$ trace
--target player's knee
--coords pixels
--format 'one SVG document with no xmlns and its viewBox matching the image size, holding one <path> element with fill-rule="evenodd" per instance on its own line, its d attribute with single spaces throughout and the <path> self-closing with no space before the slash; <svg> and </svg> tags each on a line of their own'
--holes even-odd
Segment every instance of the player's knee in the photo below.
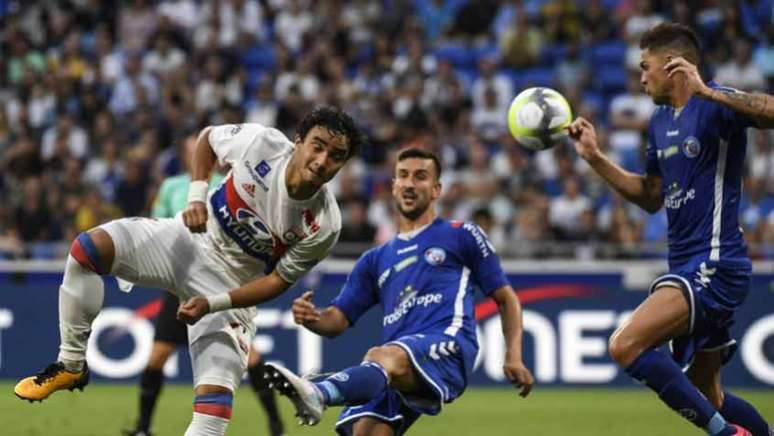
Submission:
<svg viewBox="0 0 774 436">
<path fill-rule="evenodd" d="M 394 433 L 391 427 L 387 424 L 373 419 L 364 418 L 358 420 L 353 424 L 352 431 L 352 436 L 392 436 Z"/>
<path fill-rule="evenodd" d="M 374 362 L 380 365 L 388 375 L 391 381 L 402 379 L 410 374 L 411 367 L 406 354 L 401 348 L 393 346 L 382 346 L 370 348 L 363 360 L 369 362 Z"/>
<path fill-rule="evenodd" d="M 70 254 L 82 267 L 100 275 L 104 275 L 109 274 L 112 267 L 114 252 L 113 242 L 109 235 L 102 229 L 97 228 L 89 232 L 82 232 L 72 243 L 70 249 Z"/>
<path fill-rule="evenodd" d="M 230 420 L 232 413 L 233 396 L 231 391 L 226 388 L 212 386 L 219 389 L 208 389 L 201 391 L 198 386 L 196 390 L 193 409 L 194 413 L 220 418 L 226 420 Z"/>
<path fill-rule="evenodd" d="M 713 407 L 719 410 L 722 407 L 724 399 L 724 395 L 723 391 L 721 387 L 717 386 L 713 383 L 705 383 L 696 386 L 699 390 L 707 399 Z"/>
<path fill-rule="evenodd" d="M 616 332 L 610 339 L 608 343 L 608 351 L 612 359 L 622 367 L 627 367 L 634 361 L 641 351 L 638 346 L 636 341 L 628 335 Z"/>
<path fill-rule="evenodd" d="M 154 341 L 147 367 L 156 370 L 161 370 L 170 356 L 175 350 L 176 345 L 165 342 L 159 341 Z"/>
</svg>

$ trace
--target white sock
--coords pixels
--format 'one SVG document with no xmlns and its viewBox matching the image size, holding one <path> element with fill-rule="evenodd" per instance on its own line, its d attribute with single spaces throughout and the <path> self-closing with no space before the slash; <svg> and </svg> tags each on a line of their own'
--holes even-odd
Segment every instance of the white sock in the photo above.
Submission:
<svg viewBox="0 0 774 436">
<path fill-rule="evenodd" d="M 82 370 L 85 357 L 87 344 L 92 322 L 101 310 L 104 297 L 104 284 L 102 278 L 95 273 L 81 266 L 72 256 L 68 255 L 66 263 L 63 282 L 59 289 L 60 349 L 58 360 L 64 363 L 67 371 L 78 372 Z"/>
<path fill-rule="evenodd" d="M 201 413 L 194 412 L 192 420 L 183 436 L 221 436 L 225 435 L 227 427 L 230 421 L 229 419 Z"/>
</svg>

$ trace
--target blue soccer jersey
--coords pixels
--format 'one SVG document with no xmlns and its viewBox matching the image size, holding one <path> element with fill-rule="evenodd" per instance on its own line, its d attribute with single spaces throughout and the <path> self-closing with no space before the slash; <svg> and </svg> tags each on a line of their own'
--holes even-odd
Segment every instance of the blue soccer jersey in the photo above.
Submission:
<svg viewBox="0 0 774 436">
<path fill-rule="evenodd" d="M 667 210 L 669 255 L 670 269 L 677 269 L 689 263 L 708 261 L 750 264 L 739 223 L 739 205 L 746 147 L 746 128 L 754 125 L 751 119 L 723 105 L 693 96 L 679 112 L 670 106 L 659 106 L 653 114 L 648 131 L 646 173 L 661 177 L 664 205 Z M 709 87 L 735 93 L 732 89 L 721 88 L 710 81 Z"/>
<path fill-rule="evenodd" d="M 473 293 L 477 287 L 486 295 L 509 283 L 500 265 L 499 259 L 485 235 L 475 224 L 449 221 L 438 218 L 411 239 L 398 237 L 367 252 L 359 259 L 340 293 L 332 303 L 344 313 L 352 326 L 371 307 L 379 303 L 383 311 L 383 326 L 382 338 L 385 343 L 407 335 L 439 333 L 454 336 L 460 335 L 476 345 Z"/>
</svg>

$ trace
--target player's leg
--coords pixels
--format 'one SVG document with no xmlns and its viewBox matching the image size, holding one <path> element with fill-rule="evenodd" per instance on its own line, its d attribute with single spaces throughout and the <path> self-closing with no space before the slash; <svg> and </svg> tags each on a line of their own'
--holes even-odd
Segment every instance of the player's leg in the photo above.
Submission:
<svg viewBox="0 0 774 436">
<path fill-rule="evenodd" d="M 156 319 L 154 340 L 149 360 L 140 378 L 139 413 L 135 428 L 131 434 L 149 434 L 153 413 L 164 382 L 163 368 L 170 356 L 181 346 L 187 346 L 187 328 L 185 324 L 179 322 L 176 317 L 179 300 L 176 296 L 170 293 L 166 293 L 159 313 Z"/>
<path fill-rule="evenodd" d="M 732 435 L 736 432 L 723 418 L 716 408 L 700 393 L 670 356 L 655 349 L 668 339 L 692 333 L 694 304 L 691 289 L 678 278 L 673 281 L 664 280 L 656 283 L 655 290 L 635 311 L 629 321 L 622 325 L 611 337 L 609 347 L 610 355 L 631 377 L 644 383 L 657 393 L 663 402 L 695 425 L 706 430 L 710 435 Z"/>
<path fill-rule="evenodd" d="M 723 349 L 713 351 L 700 351 L 695 354 L 694 360 L 687 374 L 692 383 L 696 386 L 728 422 L 738 425 L 751 432 L 753 436 L 770 436 L 770 429 L 767 422 L 753 406 L 744 400 L 724 390 L 721 381 L 721 369 L 723 362 Z"/>
<path fill-rule="evenodd" d="M 373 349 L 366 355 L 366 359 L 370 357 L 374 360 L 364 360 L 361 364 L 347 368 L 328 377 L 322 381 L 315 383 L 297 376 L 291 371 L 281 366 L 270 363 L 266 365 L 269 378 L 270 386 L 278 389 L 280 393 L 288 397 L 294 405 L 301 424 L 316 425 L 320 421 L 323 411 L 327 406 L 364 404 L 383 394 L 389 383 L 390 377 L 386 369 L 373 356 L 380 358 L 393 370 L 410 370 L 410 364 L 405 356 L 405 366 L 391 360 L 398 360 L 401 349 L 393 350 L 394 346 L 375 348 L 389 348 L 390 350 L 383 353 L 377 353 Z"/>
<path fill-rule="evenodd" d="M 374 418 L 365 417 L 359 419 L 354 423 L 353 428 L 352 436 L 394 436 L 395 432 L 392 426 L 385 422 Z"/>
<path fill-rule="evenodd" d="M 370 348 L 360 365 L 349 367 L 315 384 L 322 396 L 322 401 L 326 406 L 349 405 L 356 405 L 365 403 L 380 395 L 389 385 L 402 392 L 411 392 L 419 389 L 422 385 L 412 366 L 406 351 L 395 345 L 386 345 Z"/>
<path fill-rule="evenodd" d="M 248 360 L 248 374 L 250 383 L 254 391 L 258 397 L 267 415 L 269 423 L 270 436 L 278 436 L 284 434 L 284 427 L 278 411 L 275 394 L 271 388 L 269 388 L 266 367 L 259 353 L 253 348 L 251 348 Z"/>
<path fill-rule="evenodd" d="M 139 386 L 140 386 L 139 401 L 139 414 L 135 428 L 127 434 L 131 435 L 143 435 L 150 434 L 151 422 L 156 403 L 164 382 L 163 368 L 170 355 L 177 349 L 177 344 L 170 342 L 154 340 L 151 351 L 151 355 L 147 365 L 140 377 Z"/>
<path fill-rule="evenodd" d="M 57 361 L 35 376 L 26 378 L 19 382 L 15 388 L 15 394 L 21 398 L 32 401 L 45 399 L 53 392 L 63 389 L 82 389 L 88 382 L 88 370 L 85 366 L 85 355 L 92 322 L 102 308 L 104 296 L 104 285 L 101 276 L 108 274 L 111 270 L 115 253 L 113 240 L 104 230 L 97 228 L 81 234 L 72 244 L 66 261 L 63 280 L 59 290 L 60 350 Z"/>
<path fill-rule="evenodd" d="M 215 315 L 224 318 L 223 323 L 216 319 L 210 321 L 214 324 L 225 324 L 221 329 L 196 337 L 192 336 L 192 331 L 189 327 L 190 349 L 195 389 L 195 396 L 192 420 L 184 436 L 221 436 L 225 434 L 232 413 L 233 393 L 238 387 L 247 368 L 248 350 L 247 346 L 253 329 L 237 323 L 229 323 L 230 315 L 226 312 L 221 312 Z"/>
<path fill-rule="evenodd" d="M 396 389 L 388 388 L 378 397 L 365 404 L 351 407 L 344 407 L 335 425 L 336 433 L 342 436 L 386 435 L 393 436 L 403 435 L 419 417 L 420 413 L 410 408 L 405 404 L 403 396 Z"/>
</svg>

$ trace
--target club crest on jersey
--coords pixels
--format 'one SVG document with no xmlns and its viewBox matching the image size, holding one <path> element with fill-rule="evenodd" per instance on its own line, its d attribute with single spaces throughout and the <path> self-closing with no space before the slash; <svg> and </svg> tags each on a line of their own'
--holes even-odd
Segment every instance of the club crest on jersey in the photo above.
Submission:
<svg viewBox="0 0 774 436">
<path fill-rule="evenodd" d="M 437 247 L 431 247 L 425 251 L 424 256 L 426 261 L 433 266 L 437 266 L 443 263 L 445 259 L 446 255 L 445 251 L 441 248 Z"/>
<path fill-rule="evenodd" d="M 685 156 L 689 158 L 694 158 L 698 156 L 701 150 L 701 145 L 697 138 L 692 136 L 689 136 L 683 141 L 682 146 L 682 150 Z"/>
<path fill-rule="evenodd" d="M 258 174 L 262 178 L 266 176 L 271 170 L 271 168 L 269 164 L 264 160 L 262 160 L 255 168 L 255 170 Z"/>
</svg>

